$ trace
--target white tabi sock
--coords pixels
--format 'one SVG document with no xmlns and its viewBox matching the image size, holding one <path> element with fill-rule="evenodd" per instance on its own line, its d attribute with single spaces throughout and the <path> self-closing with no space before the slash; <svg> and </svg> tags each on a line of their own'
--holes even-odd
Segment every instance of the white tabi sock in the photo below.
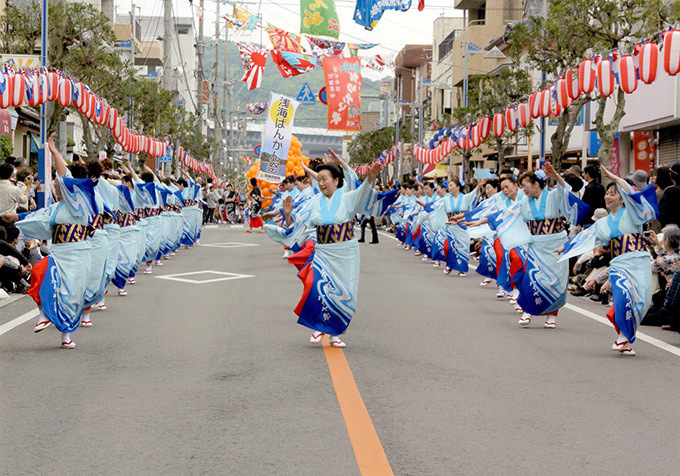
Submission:
<svg viewBox="0 0 680 476">
<path fill-rule="evenodd" d="M 66 333 L 62 332 L 61 334 L 61 338 L 62 342 L 63 342 L 67 343 L 71 341 L 70 334 L 71 333 Z"/>
<path fill-rule="evenodd" d="M 90 321 L 90 311 L 85 311 L 87 312 L 83 312 L 81 320 L 86 322 L 89 321 Z"/>
<path fill-rule="evenodd" d="M 48 317 L 46 315 L 42 310 L 43 309 L 39 309 L 39 313 L 37 323 L 36 321 L 36 325 L 41 322 L 49 321 Z"/>
</svg>

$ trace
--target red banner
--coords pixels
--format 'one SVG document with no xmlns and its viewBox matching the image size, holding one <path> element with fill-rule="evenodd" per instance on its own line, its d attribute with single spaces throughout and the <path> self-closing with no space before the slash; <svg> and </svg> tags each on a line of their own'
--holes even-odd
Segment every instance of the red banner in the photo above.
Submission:
<svg viewBox="0 0 680 476">
<path fill-rule="evenodd" d="M 361 61 L 360 57 L 350 58 L 339 58 L 323 57 L 323 65 L 328 103 L 328 130 L 335 130 L 359 131 L 361 127 L 361 98 L 362 78 L 360 73 L 361 69 Z"/>
<path fill-rule="evenodd" d="M 651 144 L 652 134 L 651 132 L 634 132 L 633 135 L 634 159 L 635 163 L 635 170 L 643 170 L 649 173 L 651 168 L 655 167 L 655 146 Z"/>
</svg>

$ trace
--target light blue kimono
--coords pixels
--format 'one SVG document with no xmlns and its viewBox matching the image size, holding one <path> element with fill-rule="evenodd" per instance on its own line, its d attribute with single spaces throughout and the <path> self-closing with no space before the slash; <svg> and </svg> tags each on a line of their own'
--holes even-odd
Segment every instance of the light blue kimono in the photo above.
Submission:
<svg viewBox="0 0 680 476">
<path fill-rule="evenodd" d="M 459 272 L 464 273 L 468 272 L 470 241 L 470 235 L 466 226 L 459 224 L 453 225 L 446 225 L 437 232 L 444 236 L 435 238 L 435 242 L 437 246 L 441 243 L 443 246 L 441 253 L 445 258 L 447 263 L 447 267 Z M 461 193 L 456 197 L 447 193 L 444 202 L 444 209 L 439 213 L 444 213 L 447 217 L 451 214 L 468 211 L 476 197 L 476 190 L 466 194 Z"/>
<path fill-rule="evenodd" d="M 299 276 L 304 284 L 303 296 L 295 311 L 299 317 L 298 323 L 314 330 L 332 335 L 338 335 L 344 333 L 356 309 L 360 266 L 359 247 L 355 237 L 346 241 L 323 244 L 317 242 L 312 259 L 300 272 Z M 287 246 L 291 246 L 301 234 L 322 225 L 344 224 L 352 221 L 356 214 L 371 214 L 378 196 L 377 192 L 373 191 L 370 183 L 366 182 L 354 191 L 337 190 L 330 200 L 320 193 L 307 202 L 303 209 L 296 217 L 294 224 L 288 228 L 265 224 L 265 230 L 271 239 Z M 388 204 L 384 204 L 378 211 L 382 213 Z"/>
<path fill-rule="evenodd" d="M 631 343 L 635 341 L 636 330 L 651 304 L 653 287 L 650 254 L 647 250 L 626 252 L 614 257 L 610 262 L 609 277 L 613 300 L 613 320 L 617 328 Z M 598 245 L 610 245 L 610 240 L 629 234 L 642 234 L 644 223 L 658 217 L 658 205 L 654 186 L 650 184 L 643 191 L 634 193 L 618 187 L 619 192 L 626 206 L 613 215 L 611 214 L 596 221 L 593 226 L 579 233 L 565 244 L 565 254 L 559 259 L 566 264 L 568 259 L 591 250 Z"/>
<path fill-rule="evenodd" d="M 553 314 L 566 303 L 569 270 L 567 262 L 559 262 L 560 256 L 554 251 L 566 243 L 567 231 L 555 233 L 532 235 L 527 225 L 528 221 L 551 219 L 558 219 L 564 216 L 573 224 L 578 224 L 590 207 L 570 193 L 571 187 L 566 187 L 558 186 L 550 191 L 544 189 L 539 198 L 527 197 L 508 208 L 495 219 L 490 218 L 505 251 L 509 251 L 518 246 L 526 245 L 526 265 L 521 282 L 516 282 L 519 292 L 517 303 L 527 313 L 531 315 Z"/>
<path fill-rule="evenodd" d="M 127 279 L 133 276 L 143 256 L 145 240 L 145 235 L 138 225 L 132 225 L 119 228 L 119 250 L 113 281 L 114 285 L 120 289 L 124 289 L 127 283 Z M 130 190 L 124 185 L 120 185 L 116 187 L 119 195 L 119 212 L 124 213 L 135 214 L 135 208 Z"/>
<path fill-rule="evenodd" d="M 84 296 L 86 308 L 101 301 L 105 293 L 106 271 L 106 263 L 109 252 L 109 239 L 107 229 L 96 229 L 94 233 L 88 240 L 92 244 L 89 256 L 90 264 L 88 280 L 88 284 Z M 98 209 L 101 213 L 105 211 L 104 200 L 97 186 L 95 189 L 95 198 Z"/>
<path fill-rule="evenodd" d="M 89 258 L 92 246 L 90 239 L 78 242 L 50 244 L 46 270 L 39 291 L 40 307 L 49 320 L 62 332 L 70 333 L 78 328 L 84 306 L 84 297 L 88 283 L 91 263 Z M 15 224 L 27 237 L 42 240 L 51 240 L 53 226 L 61 224 L 69 224 L 88 225 L 90 216 L 100 213 L 95 200 L 94 186 L 90 179 L 77 179 L 56 177 L 61 192 L 62 200 L 28 215 Z"/>
<path fill-rule="evenodd" d="M 117 266 L 120 243 L 120 227 L 117 221 L 114 223 L 104 223 L 104 229 L 107 234 L 108 244 L 103 278 L 99 293 L 102 298 L 105 293 L 106 289 L 113 278 Z M 118 189 L 103 177 L 101 177 L 98 182 L 96 189 L 100 194 L 109 212 L 120 212 L 120 201 Z"/>
</svg>

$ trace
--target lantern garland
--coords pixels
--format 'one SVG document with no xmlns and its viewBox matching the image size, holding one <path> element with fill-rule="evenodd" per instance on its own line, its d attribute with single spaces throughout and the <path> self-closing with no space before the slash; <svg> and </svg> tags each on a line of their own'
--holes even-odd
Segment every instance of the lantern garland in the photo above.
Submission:
<svg viewBox="0 0 680 476">
<path fill-rule="evenodd" d="M 56 70 L 20 68 L 17 72 L 11 65 L 6 65 L 4 71 L 0 71 L 0 108 L 17 107 L 27 105 L 33 107 L 56 101 L 63 107 L 74 107 L 90 120 L 101 126 L 105 126 L 109 128 L 117 142 L 125 153 L 144 153 L 155 158 L 165 156 L 168 146 L 166 141 L 133 132 L 127 127 L 117 109 L 98 96 L 86 85 L 75 78 Z M 215 175 L 211 165 L 195 159 L 180 146 L 180 162 L 193 171 L 206 174 L 215 179 Z"/>
<path fill-rule="evenodd" d="M 653 41 L 645 42 L 635 45 L 633 54 L 621 55 L 617 49 L 605 54 L 598 54 L 583 60 L 577 67 L 568 69 L 565 75 L 542 90 L 533 92 L 520 101 L 513 103 L 491 117 L 485 116 L 472 124 L 455 126 L 439 130 L 426 148 L 414 143 L 413 150 L 415 159 L 424 164 L 435 164 L 439 162 L 454 149 L 469 150 L 479 146 L 492 134 L 496 137 L 502 136 L 505 132 L 514 131 L 520 126 L 526 128 L 530 126 L 531 120 L 544 117 L 558 116 L 582 95 L 596 94 L 608 98 L 619 88 L 628 95 L 636 91 L 638 87 L 638 80 L 646 84 L 652 84 L 657 76 L 658 61 L 663 61 L 663 69 L 670 77 L 680 73 L 680 31 L 671 27 L 658 33 L 661 46 Z"/>
</svg>

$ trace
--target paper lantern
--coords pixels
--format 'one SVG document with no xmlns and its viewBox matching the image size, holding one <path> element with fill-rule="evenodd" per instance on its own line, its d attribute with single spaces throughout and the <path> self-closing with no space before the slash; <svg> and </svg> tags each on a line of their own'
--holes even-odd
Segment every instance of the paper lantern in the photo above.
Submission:
<svg viewBox="0 0 680 476">
<path fill-rule="evenodd" d="M 9 108 L 12 104 L 12 91 L 11 82 L 9 76 L 5 73 L 0 73 L 0 108 Z"/>
<path fill-rule="evenodd" d="M 567 85 L 569 97 L 573 100 L 575 100 L 579 98 L 581 94 L 579 87 L 579 81 L 577 69 L 571 68 L 567 72 L 565 78 Z"/>
<path fill-rule="evenodd" d="M 548 89 L 546 89 L 542 91 L 541 90 L 539 99 L 540 103 L 540 116 L 545 117 L 549 117 L 551 113 L 551 91 Z"/>
<path fill-rule="evenodd" d="M 78 81 L 73 84 L 73 91 L 72 102 L 74 106 L 80 110 L 83 106 L 86 100 L 86 93 L 85 86 L 80 82 Z"/>
<path fill-rule="evenodd" d="M 615 79 L 612 72 L 612 65 L 611 60 L 607 59 L 603 59 L 598 63 L 597 68 L 598 88 L 601 95 L 605 97 L 609 97 L 614 91 L 615 85 Z"/>
<path fill-rule="evenodd" d="M 59 84 L 59 88 L 58 103 L 63 107 L 67 107 L 71 105 L 72 101 L 73 92 L 72 91 L 72 83 L 70 79 L 66 78 L 62 78 Z"/>
<path fill-rule="evenodd" d="M 506 108 L 505 113 L 506 124 L 505 125 L 507 130 L 511 131 L 511 132 L 516 130 L 518 126 L 517 118 L 516 113 L 514 106 L 509 106 L 511 107 Z"/>
<path fill-rule="evenodd" d="M 480 130 L 480 136 L 481 142 L 482 142 L 486 141 L 490 134 L 490 130 L 491 120 L 489 117 L 483 117 L 479 124 Z"/>
<path fill-rule="evenodd" d="M 568 83 L 566 78 L 560 78 L 557 82 L 555 87 L 556 89 L 556 101 L 558 105 L 562 108 L 567 108 L 571 103 L 571 98 L 569 94 L 569 88 Z"/>
<path fill-rule="evenodd" d="M 529 101 L 531 118 L 534 119 L 541 117 L 541 92 L 536 92 L 531 95 Z"/>
<path fill-rule="evenodd" d="M 633 58 L 631 55 L 623 55 L 619 61 L 619 76 L 621 89 L 626 93 L 629 94 L 635 91 L 637 87 L 637 81 L 636 70 Z"/>
<path fill-rule="evenodd" d="M 86 115 L 88 119 L 92 119 L 95 117 L 96 111 L 96 104 L 98 99 L 97 97 L 94 93 L 90 93 L 88 103 L 88 109 Z"/>
<path fill-rule="evenodd" d="M 500 137 L 503 135 L 505 127 L 505 118 L 504 114 L 500 113 L 495 113 L 493 120 L 493 132 L 496 137 Z"/>
<path fill-rule="evenodd" d="M 39 105 L 40 93 L 40 89 L 38 80 L 37 75 L 28 73 L 30 74 L 26 78 L 26 92 L 27 104 L 32 107 Z"/>
<path fill-rule="evenodd" d="M 639 54 L 639 73 L 641 81 L 647 84 L 651 84 L 656 78 L 658 63 L 659 47 L 655 43 L 649 42 L 643 45 Z"/>
<path fill-rule="evenodd" d="M 49 71 L 46 75 L 48 84 L 48 101 L 56 101 L 59 93 L 59 84 L 60 76 L 57 72 L 53 71 Z"/>
<path fill-rule="evenodd" d="M 118 119 L 118 112 L 116 108 L 111 107 L 111 110 L 109 115 L 108 126 L 109 129 L 112 130 L 114 129 Z"/>
<path fill-rule="evenodd" d="M 520 103 L 518 106 L 518 114 L 519 124 L 524 128 L 528 127 L 531 121 L 531 117 L 529 105 L 528 103 Z"/>
<path fill-rule="evenodd" d="M 593 68 L 593 62 L 590 58 L 586 60 L 582 61 L 579 67 L 579 89 L 582 94 L 590 94 L 593 90 L 595 86 L 595 81 L 596 77 Z"/>
<path fill-rule="evenodd" d="M 663 44 L 664 68 L 667 73 L 672 76 L 676 75 L 680 70 L 680 30 L 671 30 L 665 33 Z"/>
<path fill-rule="evenodd" d="M 18 73 L 9 76 L 9 78 L 11 85 L 11 91 L 12 95 L 11 100 L 11 106 L 18 107 L 23 105 L 25 101 L 26 85 L 25 79 L 23 75 Z"/>
</svg>

